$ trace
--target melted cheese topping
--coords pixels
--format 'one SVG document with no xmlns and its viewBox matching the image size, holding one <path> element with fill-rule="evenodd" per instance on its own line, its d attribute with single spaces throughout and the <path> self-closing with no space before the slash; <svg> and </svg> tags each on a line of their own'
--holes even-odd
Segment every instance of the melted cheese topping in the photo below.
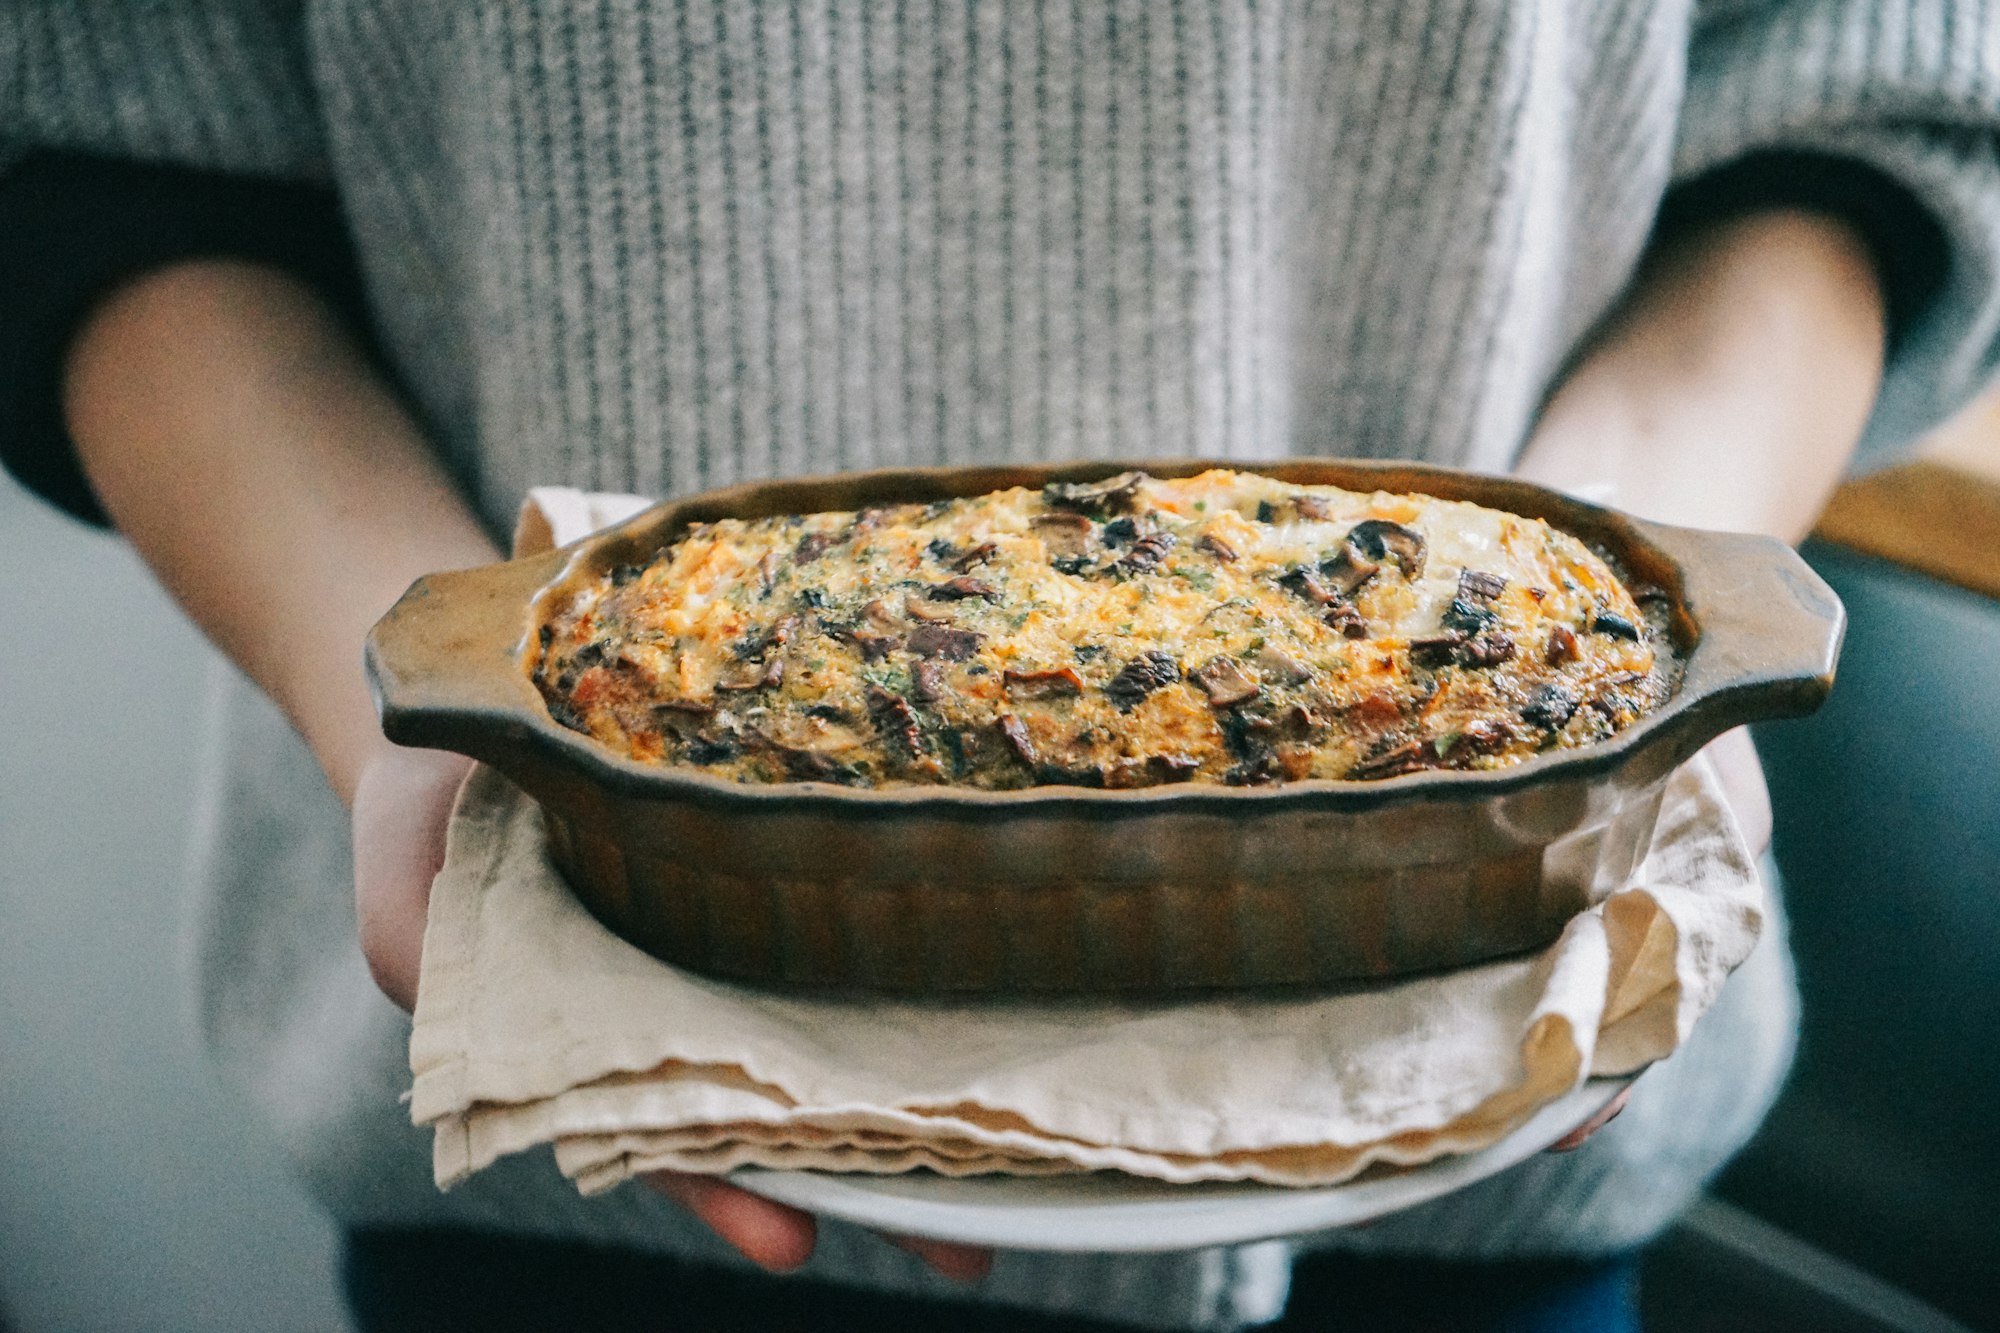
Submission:
<svg viewBox="0 0 2000 1333">
<path fill-rule="evenodd" d="M 943 783 L 1004 789 L 1046 783 L 1125 787 L 1186 780 L 1247 784 L 1314 778 L 1370 780 L 1428 768 L 1489 768 L 1613 735 L 1669 692 L 1655 630 L 1610 567 L 1578 540 L 1543 523 L 1465 502 L 1289 483 L 1220 469 L 1173 481 L 1132 474 L 1093 486 L 1016 489 L 940 504 L 697 525 L 645 567 L 618 569 L 587 587 L 545 627 L 535 677 L 555 719 L 641 761 L 689 765 L 744 782 L 819 780 L 864 785 Z"/>
</svg>

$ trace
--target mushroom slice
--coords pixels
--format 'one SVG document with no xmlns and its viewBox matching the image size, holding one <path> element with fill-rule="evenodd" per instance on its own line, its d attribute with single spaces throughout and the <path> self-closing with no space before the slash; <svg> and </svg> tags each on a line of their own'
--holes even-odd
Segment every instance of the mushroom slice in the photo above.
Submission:
<svg viewBox="0 0 2000 1333">
<path fill-rule="evenodd" d="M 982 599 L 992 603 L 1000 600 L 1000 594 L 993 586 L 981 580 L 967 576 L 958 576 L 927 589 L 926 594 L 931 600 L 948 601 L 958 601 L 972 599 Z"/>
<path fill-rule="evenodd" d="M 936 661 L 922 660 L 914 664 L 911 673 L 912 683 L 909 697 L 919 703 L 932 703 L 942 698 L 946 691 L 944 669 Z"/>
<path fill-rule="evenodd" d="M 1321 600 L 1328 602 L 1338 599 L 1350 597 L 1379 572 L 1381 566 L 1378 558 L 1371 557 L 1349 540 L 1336 552 L 1321 563 L 1319 571 L 1329 596 Z"/>
<path fill-rule="evenodd" d="M 886 631 L 895 631 L 906 627 L 902 618 L 881 597 L 869 601 L 862 609 L 863 618 L 875 628 Z"/>
<path fill-rule="evenodd" d="M 1310 680 L 1313 676 L 1312 668 L 1275 645 L 1268 644 L 1257 653 L 1255 663 L 1261 672 L 1283 683 L 1296 684 Z"/>
<path fill-rule="evenodd" d="M 1122 512 L 1130 509 L 1139 485 L 1148 478 L 1144 472 L 1132 471 L 1095 483 L 1048 483 L 1043 490 L 1044 501 L 1052 508 L 1091 514 Z"/>
<path fill-rule="evenodd" d="M 1203 689 L 1213 707 L 1223 708 L 1242 703 L 1260 694 L 1260 685 L 1231 657 L 1219 656 L 1192 674 L 1191 679 Z"/>
<path fill-rule="evenodd" d="M 1501 576 L 1464 567 L 1460 572 L 1457 591 L 1457 597 L 1464 600 L 1491 603 L 1503 593 L 1507 585 L 1507 580 Z"/>
<path fill-rule="evenodd" d="M 1368 636 L 1368 625 L 1364 616 L 1352 602 L 1342 598 L 1334 601 L 1328 608 L 1322 618 L 1325 623 L 1349 639 L 1362 639 Z"/>
<path fill-rule="evenodd" d="M 1115 563 L 1115 568 L 1128 573 L 1144 574 L 1154 572 L 1164 563 L 1176 540 L 1171 533 L 1155 532 L 1138 538 L 1128 552 Z"/>
<path fill-rule="evenodd" d="M 1412 529 L 1387 520 L 1372 519 L 1362 521 L 1349 531 L 1345 540 L 1345 547 L 1374 562 L 1392 561 L 1397 564 L 1406 578 L 1413 580 L 1421 576 L 1426 560 L 1426 544 L 1422 535 Z"/>
<path fill-rule="evenodd" d="M 1219 536 L 1214 533 L 1204 533 L 1196 542 L 1197 549 L 1213 556 L 1222 563 L 1231 563 L 1239 559 L 1239 553 Z"/>
<path fill-rule="evenodd" d="M 1332 512 L 1329 502 L 1325 497 L 1302 492 L 1291 497 L 1292 504 L 1300 519 L 1310 521 L 1322 521 L 1332 517 Z"/>
<path fill-rule="evenodd" d="M 1039 698 L 1080 695 L 1083 688 L 1083 681 L 1073 668 L 1063 667 L 1053 670 L 1031 671 L 1026 672 L 1006 669 L 1002 673 L 1003 683 L 1011 693 L 1027 698 Z"/>
<path fill-rule="evenodd" d="M 762 664 L 752 664 L 752 669 L 734 677 L 718 681 L 714 687 L 717 692 L 744 692 L 776 687 L 782 683 L 784 672 L 784 658 L 774 656 Z"/>
<path fill-rule="evenodd" d="M 921 752 L 922 742 L 916 714 L 907 699 L 872 684 L 867 691 L 868 714 L 878 731 L 893 743 L 904 758 L 914 757 Z"/>
<path fill-rule="evenodd" d="M 1395 745 L 1354 765 L 1345 775 L 1348 779 L 1366 781 L 1392 777 L 1439 767 L 1439 757 L 1433 743 L 1421 740 L 1412 740 Z"/>
<path fill-rule="evenodd" d="M 1129 712 L 1154 691 L 1182 678 L 1179 666 L 1166 654 L 1155 650 L 1143 654 L 1126 664 L 1103 689 L 1120 712 Z"/>
<path fill-rule="evenodd" d="M 1094 544 L 1095 526 L 1088 517 L 1078 513 L 1059 512 L 1034 515 L 1030 523 L 1050 556 L 1080 556 L 1088 554 Z"/>
<path fill-rule="evenodd" d="M 977 648 L 980 636 L 972 631 L 926 624 L 917 626 L 909 635 L 906 643 L 909 651 L 921 657 L 960 661 L 968 659 Z"/>
<path fill-rule="evenodd" d="M 979 565 L 989 562 L 999 549 L 996 543 L 984 541 L 961 555 L 952 563 L 952 567 L 962 573 L 966 572 Z"/>
<path fill-rule="evenodd" d="M 1341 600 L 1343 594 L 1330 585 L 1311 566 L 1297 566 L 1280 577 L 1279 582 L 1305 598 L 1322 606 L 1331 605 Z"/>
<path fill-rule="evenodd" d="M 1552 731 L 1559 731 L 1566 725 L 1579 706 L 1579 699 L 1561 684 L 1549 683 L 1536 688 L 1519 712 L 1522 719 L 1532 725 Z"/>
<path fill-rule="evenodd" d="M 1591 626 L 1591 631 L 1634 642 L 1640 641 L 1641 636 L 1640 629 L 1631 621 L 1615 613 L 1599 611 L 1594 617 Z"/>
<path fill-rule="evenodd" d="M 1014 754 L 1031 768 L 1038 768 L 1040 764 L 1036 748 L 1024 724 L 1014 714 L 1001 714 L 996 724 L 1003 737 Z"/>
</svg>

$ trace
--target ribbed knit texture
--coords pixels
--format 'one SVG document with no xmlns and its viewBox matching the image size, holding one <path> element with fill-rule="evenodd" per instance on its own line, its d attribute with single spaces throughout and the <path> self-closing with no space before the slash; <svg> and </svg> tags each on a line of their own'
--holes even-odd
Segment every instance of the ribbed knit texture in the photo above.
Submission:
<svg viewBox="0 0 2000 1333">
<path fill-rule="evenodd" d="M 534 482 L 674 494 L 745 478 L 902 464 L 1116 455 L 1255 458 L 1310 451 L 1508 467 L 1556 370 L 1626 284 L 1668 187 L 1763 148 L 1817 151 L 1870 163 L 1936 216 L 1950 243 L 1947 281 L 1900 332 L 1869 448 L 1892 448 L 1967 399 L 1992 369 L 2000 339 L 2000 35 L 1987 5 L 1928 0 L 1711 4 L 1544 0 L 796 0 L 522 0 L 504 5 L 342 0 L 14 0 L 0 7 L 0 166 L 31 144 L 332 181 L 346 202 L 386 349 L 444 454 L 497 531 Z M 452 1221 L 723 1253 L 658 1199 L 580 1202 L 542 1158 L 507 1165 L 449 1197 L 430 1190 L 422 1138 L 400 1120 L 404 1022 L 370 991 L 352 941 L 340 814 L 273 713 L 244 707 L 219 791 L 202 951 L 204 1011 L 221 1057 L 267 1108 L 310 1177 L 345 1217 L 397 1223 Z M 1579 1252 L 1640 1240 L 1747 1134 L 1783 1067 L 1787 992 L 1781 957 L 1766 997 L 1648 1078 L 1622 1127 L 1582 1152 L 1362 1235 L 1357 1243 L 1456 1254 Z M 1163 1325 L 1224 1326 L 1269 1314 L 1280 1282 L 1267 1249 L 1187 1259 L 1004 1259 L 988 1296 Z M 819 1270 L 889 1286 L 928 1282 L 905 1257 L 836 1226 Z"/>
</svg>

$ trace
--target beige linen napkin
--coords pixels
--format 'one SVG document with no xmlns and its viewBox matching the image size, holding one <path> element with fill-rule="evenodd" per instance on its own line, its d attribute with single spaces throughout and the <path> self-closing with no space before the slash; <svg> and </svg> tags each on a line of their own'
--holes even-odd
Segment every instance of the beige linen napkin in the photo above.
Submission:
<svg viewBox="0 0 2000 1333">
<path fill-rule="evenodd" d="M 1169 1181 L 1255 1180 L 1288 1185 L 1337 1183 L 1377 1161 L 1410 1164 L 1491 1144 L 1587 1076 L 1630 1072 L 1672 1052 L 1757 940 L 1764 887 L 1711 771 L 1699 760 L 1670 781 L 1655 842 L 1633 883 L 1580 914 L 1544 953 L 1343 995 L 1265 1000 L 979 1005 L 809 999 L 761 993 L 667 967 L 612 936 L 573 897 L 546 860 L 539 810 L 494 772 L 477 769 L 462 792 L 432 897 L 411 1049 L 414 1121 L 433 1128 L 435 1178 L 446 1188 L 504 1155 L 550 1142 L 561 1170 L 592 1194 L 648 1169 L 721 1172 L 743 1165 L 861 1171 L 1067 1173 L 1110 1168 Z M 525 550 L 570 540 L 632 512 L 639 500 L 546 490 L 533 496 L 516 541 Z"/>
</svg>

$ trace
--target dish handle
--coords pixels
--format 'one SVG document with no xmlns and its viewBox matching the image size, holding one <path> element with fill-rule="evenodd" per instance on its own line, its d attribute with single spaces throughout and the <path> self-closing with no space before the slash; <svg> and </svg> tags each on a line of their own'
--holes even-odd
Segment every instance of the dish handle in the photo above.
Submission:
<svg viewBox="0 0 2000 1333">
<path fill-rule="evenodd" d="M 1689 657 L 1680 692 L 1703 717 L 1703 730 L 1722 731 L 1747 722 L 1806 715 L 1816 710 L 1831 691 L 1846 624 L 1845 610 L 1836 594 L 1789 544 L 1768 536 L 1689 529 L 1642 523 L 1643 534 L 1680 568 L 1685 606 L 1701 633 Z"/>
<path fill-rule="evenodd" d="M 365 667 L 386 735 L 397 744 L 456 751 L 501 766 L 536 730 L 543 706 L 527 673 L 523 651 L 533 627 L 537 592 L 561 574 L 570 552 L 554 552 L 471 569 L 438 572 L 419 578 L 371 630 L 365 647 Z"/>
</svg>

